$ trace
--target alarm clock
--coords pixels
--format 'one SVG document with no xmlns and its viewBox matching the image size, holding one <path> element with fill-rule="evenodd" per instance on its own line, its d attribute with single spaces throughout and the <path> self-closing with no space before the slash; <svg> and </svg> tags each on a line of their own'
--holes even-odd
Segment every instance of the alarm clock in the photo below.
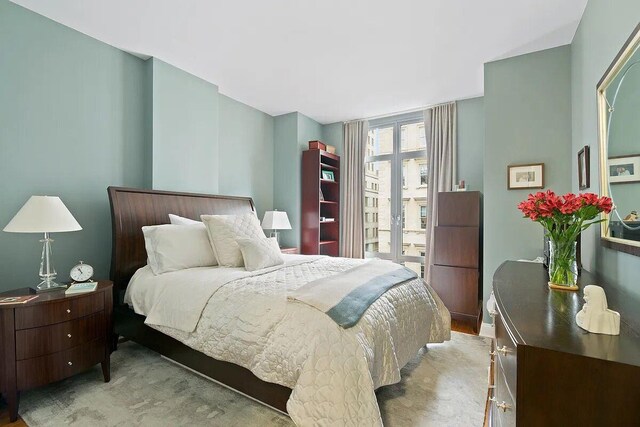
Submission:
<svg viewBox="0 0 640 427">
<path fill-rule="evenodd" d="M 92 266 L 83 262 L 84 261 L 79 261 L 79 263 L 72 268 L 70 272 L 70 276 L 74 283 L 90 281 L 94 273 L 94 270 Z"/>
</svg>

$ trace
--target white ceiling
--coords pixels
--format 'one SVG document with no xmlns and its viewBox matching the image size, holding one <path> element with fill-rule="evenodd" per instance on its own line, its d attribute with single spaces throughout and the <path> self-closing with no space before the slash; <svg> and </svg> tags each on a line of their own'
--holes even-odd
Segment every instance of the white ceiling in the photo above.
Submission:
<svg viewBox="0 0 640 427">
<path fill-rule="evenodd" d="M 234 0 L 101 0 L 12 0 L 18 4 L 123 50 L 159 58 L 219 86 L 220 92 L 272 115 L 298 111 L 324 123 L 381 115 L 483 94 L 483 62 L 570 43 L 588 0 Z"/>
</svg>

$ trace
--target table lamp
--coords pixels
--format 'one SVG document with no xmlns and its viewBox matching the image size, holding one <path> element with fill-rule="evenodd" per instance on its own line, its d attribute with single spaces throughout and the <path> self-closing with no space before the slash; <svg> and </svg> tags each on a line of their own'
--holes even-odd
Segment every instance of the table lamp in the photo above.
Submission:
<svg viewBox="0 0 640 427">
<path fill-rule="evenodd" d="M 279 230 L 289 230 L 292 228 L 290 223 L 288 219 L 287 213 L 283 211 L 276 211 L 269 211 L 265 212 L 264 217 L 262 221 L 262 228 L 268 230 L 272 230 L 271 237 L 275 237 L 279 245 Z"/>
<path fill-rule="evenodd" d="M 67 287 L 55 282 L 56 274 L 52 259 L 52 254 L 50 233 L 83 230 L 59 197 L 43 196 L 32 196 L 28 200 L 2 231 L 18 233 L 44 233 L 42 256 L 39 274 L 42 281 L 37 287 L 38 292 L 58 289 Z"/>
</svg>

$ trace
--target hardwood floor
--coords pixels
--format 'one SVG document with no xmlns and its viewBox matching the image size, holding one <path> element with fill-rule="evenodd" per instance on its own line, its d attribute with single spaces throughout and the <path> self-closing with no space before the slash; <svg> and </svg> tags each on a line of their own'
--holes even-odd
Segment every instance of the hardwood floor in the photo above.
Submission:
<svg viewBox="0 0 640 427">
<path fill-rule="evenodd" d="M 9 423 L 9 415 L 6 406 L 2 405 L 0 405 L 0 426 L 7 427 L 28 427 L 26 423 L 19 417 L 17 421 L 13 423 Z"/>
<path fill-rule="evenodd" d="M 478 335 L 478 333 L 473 331 L 472 327 L 468 325 L 458 321 L 452 318 L 451 323 L 451 327 L 452 331 L 454 331 L 464 333 L 471 335 Z"/>
</svg>

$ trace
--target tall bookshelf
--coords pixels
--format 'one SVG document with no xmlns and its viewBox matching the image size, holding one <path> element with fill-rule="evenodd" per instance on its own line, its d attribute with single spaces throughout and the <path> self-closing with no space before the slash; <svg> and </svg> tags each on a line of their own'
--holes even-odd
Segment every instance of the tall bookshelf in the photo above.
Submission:
<svg viewBox="0 0 640 427">
<path fill-rule="evenodd" d="M 340 156 L 317 149 L 303 151 L 302 162 L 301 204 L 301 254 L 320 255 L 339 256 L 339 237 L 340 189 Z M 335 180 L 323 179 L 324 171 L 333 173 Z"/>
</svg>

